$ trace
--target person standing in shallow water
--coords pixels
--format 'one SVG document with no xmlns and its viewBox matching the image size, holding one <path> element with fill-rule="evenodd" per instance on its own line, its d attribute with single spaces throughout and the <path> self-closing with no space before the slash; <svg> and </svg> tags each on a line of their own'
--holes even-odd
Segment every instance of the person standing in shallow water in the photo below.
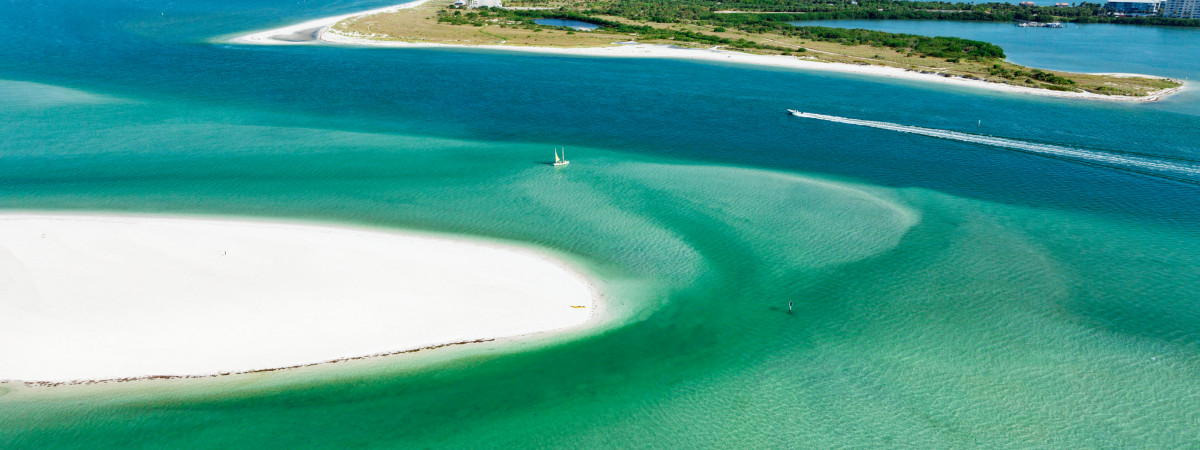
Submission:
<svg viewBox="0 0 1200 450">
<path fill-rule="evenodd" d="M 789 301 L 788 308 L 789 315 L 792 311 L 793 307 L 793 301 Z"/>
</svg>

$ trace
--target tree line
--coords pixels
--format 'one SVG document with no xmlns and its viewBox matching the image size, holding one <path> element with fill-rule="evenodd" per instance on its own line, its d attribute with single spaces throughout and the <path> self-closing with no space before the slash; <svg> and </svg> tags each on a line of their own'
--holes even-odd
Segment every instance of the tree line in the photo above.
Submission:
<svg viewBox="0 0 1200 450">
<path fill-rule="evenodd" d="M 581 1 L 579 7 L 593 14 L 603 14 L 659 23 L 695 22 L 718 26 L 740 26 L 748 22 L 756 22 L 861 19 L 882 20 L 957 20 L 998 22 L 1021 21 L 1099 23 L 1200 27 L 1200 19 L 1183 19 L 1156 17 L 1116 17 L 1109 15 L 1103 4 L 1085 2 L 1065 7 L 1037 6 L 1023 6 L 1007 3 L 984 3 L 980 4 L 957 2 L 889 0 L 604 0 Z M 751 12 L 748 14 L 720 14 L 716 12 L 726 10 Z M 753 12 L 769 12 L 790 14 L 753 14 Z"/>
</svg>

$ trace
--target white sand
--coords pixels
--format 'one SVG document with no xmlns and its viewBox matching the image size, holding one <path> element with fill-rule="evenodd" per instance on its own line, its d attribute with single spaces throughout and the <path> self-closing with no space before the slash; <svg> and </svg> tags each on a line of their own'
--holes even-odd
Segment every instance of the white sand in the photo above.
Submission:
<svg viewBox="0 0 1200 450">
<path fill-rule="evenodd" d="M 319 39 L 325 42 L 348 45 L 391 47 L 465 47 L 520 52 L 584 56 L 633 58 L 640 57 L 697 60 L 776 67 L 804 70 L 860 74 L 960 86 L 1005 92 L 1064 98 L 1071 98 L 1131 102 L 1146 102 L 1155 101 L 1177 92 L 1179 88 L 1159 90 L 1145 97 L 1113 96 L 1084 92 L 1065 92 L 1011 85 L 957 77 L 917 72 L 894 67 L 824 62 L 802 57 L 777 55 L 758 55 L 741 52 L 717 49 L 687 48 L 669 45 L 640 44 L 605 47 L 564 48 L 490 45 L 466 46 L 388 41 L 348 35 L 326 27 L 319 32 Z M 1150 75 L 1135 75 L 1150 78 L 1162 78 Z"/>
<path fill-rule="evenodd" d="M 564 48 L 493 45 L 459 45 L 403 42 L 375 39 L 371 36 L 356 36 L 343 33 L 331 28 L 336 23 L 345 19 L 418 6 L 427 0 L 420 0 L 415 2 L 353 14 L 318 19 L 287 27 L 264 31 L 234 38 L 231 42 L 244 44 L 283 45 L 317 43 L 322 42 L 347 45 L 390 47 L 462 47 L 519 52 L 604 57 L 647 57 L 715 61 L 807 70 L 861 74 L 952 85 L 996 91 L 1053 97 L 1128 102 L 1149 102 L 1156 101 L 1180 91 L 1183 87 L 1160 90 L 1143 97 L 1101 95 L 1087 92 L 1067 92 L 1041 89 L 912 71 L 894 67 L 822 62 L 800 56 L 758 55 L 728 50 L 687 48 L 668 45 L 637 44 L 606 47 Z M 295 42 L 295 35 L 317 35 L 317 40 Z M 1151 78 L 1163 78 L 1151 75 L 1123 74 Z"/>
<path fill-rule="evenodd" d="M 0 380 L 51 381 L 107 379 L 161 375 L 196 375 L 278 368 L 401 351 L 443 344 L 513 336 L 574 326 L 587 321 L 594 309 L 595 291 L 584 277 L 544 254 L 513 247 L 373 230 L 267 222 L 130 216 L 2 214 L 0 218 L 0 306 L 4 319 L 0 332 Z"/>
<path fill-rule="evenodd" d="M 318 33 L 340 21 L 354 17 L 397 11 L 397 10 L 416 7 L 426 2 L 428 0 L 418 0 L 412 2 L 360 12 L 321 18 L 283 27 L 253 33 L 233 38 L 230 42 L 241 44 L 280 45 L 312 44 L 318 42 L 317 40 L 293 39 L 293 37 Z"/>
</svg>

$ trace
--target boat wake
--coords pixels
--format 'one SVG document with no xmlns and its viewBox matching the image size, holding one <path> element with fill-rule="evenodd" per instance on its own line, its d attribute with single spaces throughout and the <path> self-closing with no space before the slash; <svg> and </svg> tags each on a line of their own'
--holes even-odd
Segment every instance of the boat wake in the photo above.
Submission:
<svg viewBox="0 0 1200 450">
<path fill-rule="evenodd" d="M 904 125 L 892 123 L 857 119 L 788 110 L 793 115 L 799 117 L 881 129 L 977 144 L 1013 150 L 1071 161 L 1096 165 L 1181 181 L 1200 183 L 1200 163 L 1183 160 L 1172 160 L 1153 156 L 1040 143 L 946 130 Z"/>
</svg>

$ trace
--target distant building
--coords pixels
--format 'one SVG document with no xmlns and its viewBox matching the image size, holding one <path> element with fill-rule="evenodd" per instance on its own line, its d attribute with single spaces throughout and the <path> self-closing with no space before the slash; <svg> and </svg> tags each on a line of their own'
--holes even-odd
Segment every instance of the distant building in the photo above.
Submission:
<svg viewBox="0 0 1200 450">
<path fill-rule="evenodd" d="M 1200 0 L 1167 0 L 1162 7 L 1162 15 L 1165 17 L 1177 18 L 1200 19 Z"/>
<path fill-rule="evenodd" d="M 503 8 L 502 0 L 472 0 L 468 8 Z"/>
<path fill-rule="evenodd" d="M 1029 7 L 1037 5 L 1034 2 L 1030 1 L 1026 1 L 1024 2 L 1020 2 L 1019 5 L 1022 6 L 1029 6 Z"/>
<path fill-rule="evenodd" d="M 1106 5 L 1106 9 L 1115 16 L 1129 16 L 1133 17 L 1140 16 L 1149 16 L 1156 15 L 1159 11 L 1162 3 L 1161 0 L 1118 0 L 1116 1 L 1109 1 Z"/>
<path fill-rule="evenodd" d="M 1054 6 L 1057 7 L 1069 7 L 1072 6 L 1068 3 L 1055 3 Z"/>
</svg>

